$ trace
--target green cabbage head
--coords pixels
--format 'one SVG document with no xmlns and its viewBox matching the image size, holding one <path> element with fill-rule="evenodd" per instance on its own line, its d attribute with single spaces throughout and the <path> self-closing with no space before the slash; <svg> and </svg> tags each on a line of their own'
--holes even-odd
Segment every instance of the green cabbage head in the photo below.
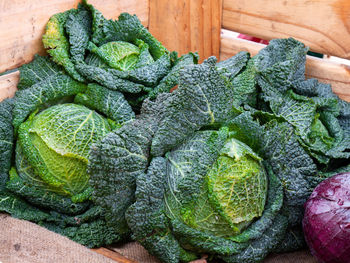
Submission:
<svg viewBox="0 0 350 263">
<path fill-rule="evenodd" d="M 114 130 L 118 130 L 123 124 L 133 119 L 135 114 L 122 93 L 102 86 L 95 83 L 85 84 L 73 79 L 47 57 L 36 56 L 32 63 L 20 67 L 20 80 L 19 89 L 13 99 L 9 99 L 0 103 L 0 211 L 5 211 L 15 217 L 35 222 L 51 230 L 66 236 L 86 246 L 93 247 L 111 243 L 120 239 L 127 235 L 128 231 L 127 227 L 121 225 L 117 228 L 108 224 L 102 207 L 94 204 L 93 197 L 93 189 L 90 182 L 91 175 L 88 170 L 91 148 Z"/>
<path fill-rule="evenodd" d="M 70 197 L 75 201 L 85 201 L 89 196 L 89 176 L 87 172 L 87 167 L 90 149 L 92 145 L 102 139 L 106 134 L 112 130 L 110 125 L 106 118 L 94 111 L 82 105 L 69 103 L 71 104 L 61 104 L 50 107 L 37 114 L 32 114 L 25 122 L 20 125 L 18 133 L 18 139 L 16 145 L 16 168 L 20 177 L 27 182 L 35 186 L 39 186 L 55 193 Z"/>
<path fill-rule="evenodd" d="M 195 166 L 190 166 L 183 175 L 182 163 L 186 157 L 186 151 L 190 146 L 186 143 L 176 150 L 168 154 L 170 170 L 169 180 L 175 181 L 169 185 L 174 187 L 169 189 L 166 195 L 166 203 L 169 204 L 167 216 L 175 216 L 188 225 L 195 229 L 218 236 L 225 237 L 230 237 L 241 233 L 255 218 L 259 218 L 262 214 L 265 205 L 267 193 L 267 175 L 259 157 L 245 144 L 233 138 L 229 138 L 226 142 L 204 179 L 199 196 L 183 204 L 179 201 L 183 194 L 177 189 L 177 185 L 181 183 L 185 176 L 191 177 L 199 168 Z M 200 133 L 188 143 L 192 144 L 192 140 L 205 139 L 205 134 Z M 215 134 L 215 130 L 209 133 Z"/>
<path fill-rule="evenodd" d="M 177 83 L 177 76 L 180 68 L 187 64 L 197 63 L 198 56 L 190 53 L 178 58 L 176 52 L 171 53 L 145 28 L 136 16 L 126 13 L 122 13 L 117 20 L 108 20 L 96 9 L 85 0 L 77 8 L 53 15 L 48 22 L 43 37 L 44 46 L 53 61 L 64 68 L 68 75 L 78 81 L 87 83 L 94 82 L 113 90 L 127 93 L 126 100 L 138 111 L 144 99 L 149 98 L 154 99 L 160 92 L 169 92 Z"/>
<path fill-rule="evenodd" d="M 260 97 L 259 90 L 255 78 L 254 58 L 243 52 L 228 60 L 216 64 L 216 58 L 210 58 L 202 64 L 189 66 L 182 71 L 178 89 L 171 93 L 159 96 L 156 101 L 145 103 L 140 118 L 128 124 L 139 128 L 135 132 L 141 135 L 148 133 L 144 159 L 130 164 L 134 171 L 131 175 L 136 175 L 136 200 L 127 210 L 126 219 L 135 239 L 163 262 L 171 263 L 191 261 L 204 254 L 212 258 L 219 258 L 227 263 L 260 262 L 271 252 L 292 251 L 305 245 L 299 226 L 303 202 L 312 190 L 313 180 L 317 180 L 315 163 L 301 145 L 292 125 L 271 114 L 258 112 L 255 108 Z M 117 147 L 121 130 L 127 128 L 124 126 L 119 130 L 110 134 L 110 140 L 103 140 L 92 154 L 96 158 L 103 158 L 107 153 L 107 145 Z M 92 176 L 94 184 L 105 180 L 100 168 L 94 167 L 94 172 Z M 117 168 L 117 161 L 121 154 L 116 152 L 108 169 Z M 135 157 L 140 155 L 138 148 L 131 144 L 126 147 Z M 137 138 L 133 132 L 122 139 L 127 141 Z M 113 180 L 128 185 L 119 175 L 115 175 Z M 116 217 L 117 211 L 109 210 Z M 103 204 L 102 199 L 97 199 L 99 203 Z"/>
<path fill-rule="evenodd" d="M 180 70 L 189 64 L 197 64 L 198 54 L 188 53 L 179 58 L 176 52 L 171 53 L 146 29 L 135 15 L 122 13 L 117 20 L 108 20 L 96 9 L 84 0 L 77 7 L 52 16 L 47 23 L 42 40 L 48 56 L 36 56 L 31 63 L 23 65 L 20 69 L 20 79 L 15 97 L 0 103 L 0 210 L 9 213 L 15 217 L 32 221 L 84 245 L 91 247 L 106 245 L 128 236 L 129 232 L 124 216 L 125 211 L 134 198 L 135 187 L 111 187 L 111 182 L 101 184 L 90 176 L 96 172 L 90 167 L 109 168 L 110 157 L 96 158 L 91 155 L 99 142 L 108 138 L 109 133 L 120 130 L 122 126 L 134 119 L 143 101 L 147 98 L 154 99 L 162 92 L 167 92 L 178 83 Z M 124 159 L 120 168 L 103 170 L 102 176 L 106 179 L 134 167 Z M 117 193 L 121 195 L 119 204 L 110 205 L 111 198 Z M 109 217 L 109 210 L 117 210 L 118 217 Z M 122 139 L 120 146 L 125 156 L 125 143 Z M 126 176 L 125 180 L 134 180 L 133 176 Z M 107 151 L 112 155 L 113 147 Z M 126 128 L 130 131 L 134 128 Z"/>
</svg>

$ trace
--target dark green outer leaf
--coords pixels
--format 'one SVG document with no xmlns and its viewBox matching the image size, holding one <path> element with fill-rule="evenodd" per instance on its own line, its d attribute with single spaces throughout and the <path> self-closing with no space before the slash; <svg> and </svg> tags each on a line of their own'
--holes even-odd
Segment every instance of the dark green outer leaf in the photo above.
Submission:
<svg viewBox="0 0 350 263">
<path fill-rule="evenodd" d="M 261 150 L 264 158 L 271 166 L 274 172 L 280 179 L 285 190 L 286 203 L 292 205 L 296 204 L 301 205 L 306 201 L 310 193 L 309 183 L 306 179 L 307 176 L 312 176 L 316 174 L 316 166 L 311 158 L 300 145 L 292 127 L 285 123 L 271 122 L 266 128 L 264 144 Z"/>
<path fill-rule="evenodd" d="M 68 96 L 75 95 L 84 91 L 86 87 L 85 85 L 81 83 L 74 80 L 66 75 L 53 75 L 42 81 L 35 84 L 30 88 L 23 90 L 17 91 L 15 98 L 16 102 L 13 111 L 13 125 L 16 131 L 19 126 L 31 113 L 40 108 L 45 103 L 50 101 Z"/>
<path fill-rule="evenodd" d="M 266 232 L 261 235 L 263 236 L 256 240 L 251 242 L 245 250 L 238 254 L 225 257 L 222 257 L 226 262 L 231 263 L 243 263 L 241 262 L 249 263 L 253 263 L 258 262 L 262 260 L 283 240 L 288 223 L 286 217 L 278 214 L 274 221 L 273 226 L 269 228 Z"/>
<path fill-rule="evenodd" d="M 12 119 L 13 101 L 12 99 L 8 99 L 1 102 L 0 105 L 0 194 L 3 189 L 8 177 L 8 173 L 10 169 L 12 157 L 14 138 L 12 123 Z"/>
<path fill-rule="evenodd" d="M 156 235 L 153 235 L 149 237 L 146 237 L 142 243 L 145 247 L 147 247 L 149 252 L 152 254 L 157 256 L 161 261 L 169 263 L 178 263 L 181 256 L 180 252 L 181 250 L 181 246 L 180 248 L 176 239 L 175 239 L 173 235 L 168 232 L 166 233 L 160 233 Z"/>
<path fill-rule="evenodd" d="M 233 78 L 237 76 L 240 71 L 247 65 L 249 58 L 250 60 L 250 55 L 249 53 L 245 51 L 241 51 L 234 56 L 226 60 L 218 62 L 216 66 L 220 72 L 220 73 L 224 75 L 232 81 Z"/>
<path fill-rule="evenodd" d="M 136 180 L 137 188 L 135 194 L 136 202 L 132 205 L 131 205 L 126 214 L 126 218 L 131 229 L 132 229 L 134 238 L 140 240 L 152 234 L 155 228 L 163 230 L 166 230 L 167 226 L 167 219 L 161 214 L 163 207 L 163 199 L 165 183 L 166 169 L 166 160 L 161 157 L 157 157 L 152 160 L 148 169 L 147 173 L 141 174 Z"/>
<path fill-rule="evenodd" d="M 173 234 L 182 246 L 186 249 L 196 251 L 199 253 L 203 253 L 218 254 L 223 256 L 226 255 L 226 256 L 239 253 L 245 249 L 249 244 L 245 243 L 236 243 L 231 241 L 224 238 L 214 236 L 192 228 L 183 223 L 177 219 L 172 219 L 171 222 L 171 227 Z"/>
<path fill-rule="evenodd" d="M 98 218 L 103 214 L 103 210 L 99 207 L 92 206 L 84 213 L 80 215 L 72 216 L 63 215 L 56 212 L 47 212 L 31 205 L 17 196 L 9 192 L 0 193 L 0 211 L 4 211 L 19 219 L 28 220 L 43 226 L 55 232 L 68 237 L 74 241 L 78 242 L 83 245 L 90 247 L 97 247 L 119 241 L 122 237 L 117 233 L 116 233 L 114 228 L 107 225 L 105 220 Z"/>
<path fill-rule="evenodd" d="M 71 215 L 76 215 L 81 213 L 85 211 L 89 205 L 89 202 L 81 203 L 73 203 L 71 198 L 62 196 L 55 193 L 47 191 L 45 188 L 41 188 L 30 184 L 17 175 L 12 174 L 9 180 L 6 185 L 6 189 L 19 196 L 35 206 Z"/>
<path fill-rule="evenodd" d="M 116 90 L 121 92 L 136 93 L 141 92 L 144 88 L 144 86 L 125 79 L 123 79 L 116 75 L 112 73 L 113 69 L 105 69 L 94 66 L 87 65 L 83 63 L 79 63 L 76 67 L 80 74 L 82 74 L 87 80 L 91 81 L 95 81 L 100 84 L 112 90 Z"/>
<path fill-rule="evenodd" d="M 193 53 L 191 52 L 189 53 L 184 55 L 177 59 L 171 70 L 160 82 L 156 87 L 149 92 L 148 96 L 150 99 L 154 99 L 158 96 L 157 95 L 163 92 L 168 92 L 177 85 L 178 85 L 181 71 L 188 65 L 190 65 L 197 64 L 199 57 L 197 53 Z"/>
<path fill-rule="evenodd" d="M 71 60 L 75 63 L 84 60 L 85 51 L 88 45 L 91 33 L 92 20 L 90 12 L 88 10 L 84 9 L 82 5 L 80 5 L 78 11 L 69 15 L 65 24 L 65 29 L 67 34 L 69 38 L 69 45 L 70 43 L 69 51 L 71 56 Z"/>
<path fill-rule="evenodd" d="M 304 96 L 300 96 L 296 94 L 290 90 L 286 93 L 282 93 L 271 87 L 265 82 L 259 80 L 259 84 L 263 92 L 262 91 L 261 97 L 267 102 L 269 102 L 270 107 L 272 111 L 275 115 L 283 118 L 289 123 L 295 127 L 297 133 L 303 140 L 307 140 L 308 135 L 311 129 L 311 126 L 315 118 L 316 114 L 316 104 L 310 99 Z"/>
<path fill-rule="evenodd" d="M 107 221 L 118 229 L 126 228 L 124 214 L 127 208 L 132 204 L 134 197 L 136 178 L 146 171 L 148 164 L 149 152 L 149 148 L 156 124 L 156 120 L 144 118 L 135 120 L 127 123 L 119 129 L 110 133 L 100 142 L 92 146 L 89 161 L 88 171 L 90 175 L 90 185 L 94 188 L 93 197 L 95 203 L 105 209 Z M 114 205 L 117 199 L 118 205 Z"/>
<path fill-rule="evenodd" d="M 12 193 L 11 193 L 7 191 L 3 191 L 1 192 L 0 193 L 0 211 L 2 211 L 8 213 L 12 216 L 16 218 L 27 220 L 34 222 L 40 222 L 47 219 L 49 216 L 48 214 L 32 206 Z"/>
<path fill-rule="evenodd" d="M 254 59 L 252 59 L 247 62 L 245 69 L 239 74 L 231 79 L 231 82 L 233 86 L 234 90 L 233 99 L 234 97 L 234 104 L 236 107 L 247 104 L 252 106 L 256 108 L 257 100 L 257 93 L 258 95 L 257 86 L 257 82 L 256 77 L 257 73 L 254 64 Z"/>
<path fill-rule="evenodd" d="M 275 253 L 285 253 L 299 250 L 303 248 L 306 248 L 306 245 L 301 225 L 297 226 L 298 227 L 288 229 L 284 238 L 273 251 Z M 301 220 L 300 218 L 299 222 L 299 224 Z"/>
<path fill-rule="evenodd" d="M 231 109 L 228 105 L 232 105 L 233 97 L 232 87 L 227 78 L 221 75 L 215 67 L 216 59 L 212 57 L 200 65 L 187 66 L 181 73 L 179 84 L 179 88 L 173 92 L 171 97 L 165 103 L 164 112 L 159 127 L 153 139 L 151 151 L 153 156 L 161 156 L 175 146 L 178 145 L 188 136 L 205 125 L 224 122 L 232 116 Z"/>
<path fill-rule="evenodd" d="M 280 91 L 286 91 L 292 84 L 294 82 L 305 79 L 305 65 L 307 48 L 300 42 L 291 38 L 286 39 L 277 39 L 271 40 L 268 46 L 260 51 L 254 58 L 255 67 L 259 73 L 259 77 L 262 78 L 273 87 Z"/>
<path fill-rule="evenodd" d="M 165 182 L 166 168 L 166 160 L 160 157 L 156 157 L 152 161 L 148 169 L 147 173 L 140 175 L 137 179 L 137 189 L 135 195 L 137 200 L 128 210 L 126 214 L 126 220 L 133 233 L 133 237 L 141 242 L 148 250 L 151 254 L 155 255 L 164 262 L 178 262 L 180 254 L 180 247 L 176 239 L 170 234 L 168 227 L 168 220 L 163 213 L 163 199 Z"/>
<path fill-rule="evenodd" d="M 62 73 L 62 69 L 55 63 L 50 60 L 49 57 L 39 56 L 40 55 L 35 55 L 34 59 L 31 63 L 22 65 L 20 68 L 20 78 L 19 83 L 17 87 L 19 90 L 27 88 L 37 83 L 38 82 L 42 81 L 51 76 Z"/>
<path fill-rule="evenodd" d="M 95 109 L 102 113 L 109 118 L 119 123 L 123 123 L 130 120 L 135 118 L 135 115 L 131 107 L 125 99 L 123 94 L 117 91 L 111 90 L 97 84 L 88 84 L 86 91 L 83 93 L 79 93 L 75 98 L 74 102 L 84 105 L 91 109 Z"/>
<path fill-rule="evenodd" d="M 135 14 L 134 16 L 127 13 L 122 13 L 116 21 L 108 20 L 103 23 L 103 31 L 106 37 L 102 43 L 100 41 L 98 44 L 102 44 L 113 41 L 125 41 L 130 42 L 140 39 L 147 43 L 151 54 L 157 60 L 161 57 L 168 52 L 164 46 L 155 38 L 151 34 L 141 23 Z"/>
<path fill-rule="evenodd" d="M 285 204 L 282 208 L 282 214 L 286 215 L 288 218 L 288 227 L 290 228 L 300 226 L 300 224 L 302 220 L 304 214 L 304 210 L 303 205 L 291 205 Z M 310 190 L 312 189 L 312 188 L 308 179 Z"/>
<path fill-rule="evenodd" d="M 309 97 L 314 97 L 333 98 L 338 98 L 338 100 L 340 100 L 332 91 L 331 87 L 329 84 L 321 83 L 316 79 L 309 79 L 305 80 L 300 80 L 294 83 L 293 89 L 296 93 Z"/>
<path fill-rule="evenodd" d="M 87 0 L 82 0 L 83 4 L 91 11 L 92 21 L 92 31 L 93 33 L 91 38 L 92 40 L 95 44 L 102 43 L 104 38 L 105 38 L 105 35 L 103 31 L 104 24 L 105 24 L 107 20 L 104 17 L 101 12 L 94 8 L 93 5 L 87 3 Z"/>
<path fill-rule="evenodd" d="M 101 219 L 96 220 L 82 224 L 78 227 L 58 227 L 49 223 L 42 224 L 48 229 L 57 233 L 65 236 L 78 243 L 86 246 L 92 248 L 99 247 L 112 244 L 121 240 L 125 238 L 125 235 L 122 234 L 115 231 L 114 227 L 109 227 L 105 220 Z"/>
<path fill-rule="evenodd" d="M 63 66 L 70 76 L 79 81 L 84 81 L 84 79 L 76 70 L 73 62 L 70 57 L 69 48 L 70 50 L 69 42 L 66 36 L 65 29 L 65 25 L 68 17 L 72 14 L 77 14 L 77 9 L 72 9 L 65 12 L 56 14 L 52 16 L 47 24 L 45 33 L 43 36 L 43 43 L 48 52 L 52 58 L 52 60 L 58 64 Z"/>
</svg>

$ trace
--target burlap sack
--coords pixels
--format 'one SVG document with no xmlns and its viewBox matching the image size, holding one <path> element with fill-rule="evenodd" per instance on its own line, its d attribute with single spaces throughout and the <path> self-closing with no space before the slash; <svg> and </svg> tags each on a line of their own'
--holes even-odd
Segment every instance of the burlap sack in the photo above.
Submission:
<svg viewBox="0 0 350 263">
<path fill-rule="evenodd" d="M 157 259 L 147 253 L 145 249 L 135 242 L 109 247 L 109 249 L 113 250 L 131 260 L 119 260 L 115 257 L 116 261 L 101 255 L 62 236 L 56 234 L 30 222 L 16 219 L 4 214 L 0 214 L 0 263 L 79 263 L 113 263 L 117 262 L 130 263 L 134 262 L 151 263 L 160 263 Z M 264 261 L 264 263 L 317 263 L 309 253 L 306 251 L 280 255 L 273 255 Z"/>
</svg>

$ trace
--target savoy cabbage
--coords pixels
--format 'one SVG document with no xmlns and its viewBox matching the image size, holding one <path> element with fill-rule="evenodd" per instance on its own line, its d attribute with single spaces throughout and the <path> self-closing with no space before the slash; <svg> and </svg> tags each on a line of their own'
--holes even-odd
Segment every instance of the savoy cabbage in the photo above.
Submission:
<svg viewBox="0 0 350 263">
<path fill-rule="evenodd" d="M 126 220 L 133 237 L 164 262 L 190 261 L 202 254 L 208 254 L 228 262 L 258 262 L 271 252 L 279 252 L 295 250 L 305 245 L 300 226 L 303 205 L 317 183 L 340 170 L 349 170 L 349 155 L 350 105 L 333 94 L 329 85 L 319 83 L 313 79 L 305 80 L 305 58 L 307 50 L 303 44 L 293 39 L 281 39 L 273 41 L 254 58 L 244 51 L 225 61 L 217 63 L 215 58 L 210 58 L 201 65 L 189 65 L 180 72 L 178 89 L 171 93 L 159 95 L 155 101 L 146 100 L 137 119 L 110 134 L 92 147 L 91 157 L 99 162 L 90 162 L 89 169 L 93 171 L 92 180 L 96 189 L 101 184 L 117 191 L 107 199 L 98 198 L 96 202 L 110 212 L 108 218 L 123 220 L 117 205 L 124 191 L 135 191 L 135 202 L 127 209 Z M 108 177 L 103 177 L 106 171 L 122 171 Z"/>
<path fill-rule="evenodd" d="M 97 167 L 99 160 L 90 158 L 91 147 L 108 136 L 111 131 L 130 129 L 129 123 L 134 119 L 144 98 L 155 99 L 160 92 L 167 92 L 177 84 L 180 70 L 186 65 L 197 63 L 198 55 L 190 53 L 178 58 L 175 52 L 170 53 L 158 40 L 153 37 L 135 16 L 123 12 L 117 21 L 105 19 L 101 13 L 84 0 L 77 8 L 51 16 L 42 39 L 49 56 L 35 56 L 34 60 L 20 68 L 20 79 L 15 97 L 0 103 L 0 211 L 5 211 L 15 217 L 32 221 L 90 247 L 94 247 L 112 243 L 128 236 L 129 230 L 124 220 L 110 220 L 107 206 L 96 204 L 95 200 L 103 199 L 108 201 L 116 190 L 102 184 L 98 185 L 91 177 L 93 170 L 88 168 L 92 161 Z M 118 208 L 123 218 L 127 205 L 131 204 L 134 190 L 121 187 L 124 191 Z M 103 176 L 110 176 L 111 171 L 107 170 Z M 131 155 L 130 166 L 136 160 Z M 147 146 L 143 139 L 139 145 Z"/>
<path fill-rule="evenodd" d="M 95 82 L 112 90 L 116 90 L 124 93 L 128 102 L 137 110 L 146 97 L 154 98 L 161 92 L 167 92 L 177 84 L 176 77 L 180 68 L 187 64 L 197 63 L 198 56 L 192 53 L 186 54 L 179 59 L 176 52 L 171 53 L 144 27 L 136 16 L 126 13 L 122 13 L 117 20 L 106 20 L 102 14 L 85 0 L 77 8 L 53 15 L 48 22 L 43 39 L 43 43 L 53 61 L 63 66 L 65 70 L 73 79 L 83 82 Z"/>
</svg>

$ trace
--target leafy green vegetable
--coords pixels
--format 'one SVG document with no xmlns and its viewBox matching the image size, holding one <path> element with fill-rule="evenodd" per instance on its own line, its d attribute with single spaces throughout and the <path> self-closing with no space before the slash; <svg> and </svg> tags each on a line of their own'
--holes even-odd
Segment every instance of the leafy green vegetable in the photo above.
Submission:
<svg viewBox="0 0 350 263">
<path fill-rule="evenodd" d="M 5 186 L 6 182 L 8 178 L 8 173 L 10 169 L 11 165 L 11 161 L 13 149 L 13 141 L 14 133 L 12 125 L 12 121 L 13 99 L 8 99 L 0 103 L 0 165 L 0 191 L 2 191 Z"/>
<path fill-rule="evenodd" d="M 125 210 L 133 201 L 136 177 L 146 168 L 150 145 L 154 130 L 153 118 L 141 118 L 133 122 L 144 100 L 149 97 L 155 100 L 160 93 L 167 92 L 177 84 L 180 76 L 180 70 L 191 64 L 197 64 L 199 55 L 190 53 L 178 58 L 177 52 L 170 53 L 158 40 L 154 38 L 135 16 L 124 13 L 115 21 L 105 19 L 102 14 L 84 0 L 77 8 L 53 15 L 48 22 L 43 37 L 43 43 L 50 57 L 35 56 L 32 62 L 20 68 L 20 80 L 15 98 L 0 103 L 0 211 L 5 211 L 19 218 L 30 220 L 90 247 L 105 245 L 126 237 L 129 233 L 124 217 Z M 114 185 L 116 173 L 122 177 L 118 190 L 102 184 L 92 176 L 112 179 L 110 185 Z M 99 143 L 109 145 L 111 140 L 121 144 L 115 149 L 99 147 Z M 119 198 L 121 202 L 111 210 L 109 201 Z M 148 102 L 151 111 L 159 110 Z M 125 135 L 134 136 L 132 140 L 125 140 Z M 119 217 L 113 217 L 115 212 L 119 212 Z M 120 155 L 126 155 L 120 160 Z"/>
<path fill-rule="evenodd" d="M 109 89 L 134 94 L 134 98 L 129 103 L 133 105 L 134 109 L 139 109 L 143 100 L 148 97 L 154 98 L 161 92 L 169 92 L 174 85 L 163 85 L 156 87 L 162 82 L 176 82 L 177 76 L 171 77 L 177 73 L 179 68 L 178 64 L 197 64 L 197 57 L 190 54 L 186 55 L 186 63 L 184 58 L 177 58 L 176 53 L 170 54 L 162 44 L 150 34 L 148 30 L 143 26 L 137 17 L 126 13 L 121 14 L 116 21 L 105 19 L 102 14 L 91 5 L 84 1 L 76 8 L 57 14 L 49 19 L 43 39 L 44 45 L 53 61 L 63 66 L 66 72 L 74 79 L 81 82 L 95 82 Z"/>
<path fill-rule="evenodd" d="M 91 43 L 91 51 L 97 55 L 103 60 L 111 67 L 119 70 L 124 71 L 132 69 L 136 66 L 137 61 L 140 54 L 140 49 L 136 46 L 130 43 L 122 41 L 114 41 L 116 42 L 111 42 L 104 44 L 99 47 Z M 154 59 L 151 57 L 152 61 Z"/>
<path fill-rule="evenodd" d="M 306 47 L 294 39 L 272 40 L 270 45 L 253 58 L 243 52 L 228 60 L 218 63 L 212 57 L 202 64 L 184 67 L 181 71 L 177 89 L 170 94 L 160 95 L 155 102 L 146 100 L 138 120 L 131 122 L 140 130 L 148 130 L 145 148 L 127 146 L 130 154 L 141 148 L 145 157 L 143 166 L 137 166 L 138 172 L 124 185 L 136 189 L 135 195 L 129 194 L 130 205 L 125 216 L 134 238 L 165 263 L 192 260 L 196 254 L 210 254 L 227 262 L 259 262 L 269 253 L 295 250 L 305 245 L 300 229 L 303 205 L 316 184 L 349 162 L 347 139 L 349 128 L 349 104 L 336 97 L 330 89 L 314 80 L 304 80 Z M 119 189 L 127 176 L 112 175 L 106 181 L 101 174 L 92 177 L 109 186 Z M 118 218 L 120 211 L 110 205 L 114 197 L 103 204 L 111 218 Z M 98 147 L 108 149 L 119 149 L 119 139 L 104 144 L 98 143 Z M 125 142 L 132 141 L 135 135 L 130 132 L 123 131 Z M 113 156 L 113 161 L 124 156 L 117 150 Z M 107 150 L 99 157 L 107 162 L 109 154 Z M 113 200 L 119 200 L 121 195 L 115 195 Z M 93 172 L 103 171 L 102 166 Z"/>
<path fill-rule="evenodd" d="M 1 167 L 0 176 L 0 210 L 5 211 L 16 217 L 33 221 L 85 245 L 92 247 L 114 242 L 124 237 L 128 231 L 118 231 L 112 226 L 108 224 L 102 207 L 93 204 L 92 190 L 88 168 L 91 146 L 104 138 L 113 130 L 118 128 L 136 116 L 125 99 L 123 94 L 95 84 L 86 85 L 74 80 L 47 58 L 36 56 L 34 61 L 20 69 L 21 74 L 20 83 L 21 90 L 17 92 L 15 98 L 0 103 L 0 128 Z M 14 147 L 15 149 L 15 161 L 11 162 Z"/>
<path fill-rule="evenodd" d="M 30 166 L 36 175 L 31 175 L 29 180 L 40 180 L 49 185 L 50 189 L 60 194 L 74 196 L 83 192 L 87 188 L 89 176 L 86 171 L 88 161 L 90 146 L 104 137 L 111 129 L 108 123 L 103 117 L 91 110 L 83 106 L 72 104 L 63 104 L 53 106 L 47 109 L 35 116 L 32 115 L 26 122 L 22 123 L 19 129 L 17 144 L 24 156 L 23 158 Z"/>
<path fill-rule="evenodd" d="M 330 86 L 319 82 L 314 79 L 305 80 L 304 74 L 305 70 L 305 53 L 307 49 L 298 41 L 291 39 L 286 40 L 273 40 L 270 45 L 256 56 L 255 61 L 255 66 L 260 73 L 258 77 L 258 83 L 262 91 L 260 95 L 263 101 L 267 103 L 264 110 L 272 113 L 276 116 L 282 118 L 293 126 L 300 142 L 312 157 L 322 164 L 328 165 L 332 158 L 339 159 L 350 157 L 349 148 L 350 150 L 349 137 L 349 115 L 345 112 L 349 112 L 350 104 L 340 100 L 337 96 L 332 93 Z"/>
<path fill-rule="evenodd" d="M 46 32 L 43 36 L 44 47 L 49 50 L 47 51 L 51 56 L 56 63 L 63 66 L 68 73 L 75 79 L 79 81 L 83 81 L 84 79 L 76 70 L 73 62 L 70 57 L 69 48 L 69 42 L 65 34 L 65 30 L 64 26 L 69 16 L 74 14 L 76 10 L 73 9 L 62 13 L 57 14 L 51 17 L 47 24 L 46 28 Z"/>
<path fill-rule="evenodd" d="M 307 49 L 303 44 L 293 39 L 276 39 L 252 58 L 247 52 L 241 52 L 229 59 L 218 63 L 213 56 L 198 66 L 198 54 L 188 53 L 179 58 L 176 52 L 171 53 L 146 30 L 137 17 L 124 13 L 115 21 L 105 19 L 102 14 L 84 0 L 77 8 L 55 15 L 49 20 L 43 41 L 51 58 L 36 56 L 33 62 L 22 67 L 18 92 L 14 98 L 0 103 L 0 209 L 17 217 L 35 222 L 90 247 L 111 243 L 130 235 L 164 262 L 191 261 L 203 254 L 229 262 L 260 262 L 268 253 L 294 250 L 304 246 L 300 225 L 304 203 L 317 183 L 337 172 L 348 170 L 350 155 L 350 103 L 344 102 L 332 93 L 330 86 L 313 79 L 305 80 L 305 56 Z"/>
<path fill-rule="evenodd" d="M 207 62 L 197 66 L 187 66 L 187 70 L 183 70 L 179 80 L 179 84 L 184 87 L 173 92 L 177 96 L 171 96 L 164 104 L 164 116 L 160 121 L 159 127 L 153 139 L 151 151 L 154 156 L 160 156 L 170 149 L 185 139 L 184 135 L 190 135 L 204 125 L 208 125 L 222 122 L 232 116 L 231 108 L 226 106 L 231 104 L 233 99 L 233 91 L 232 87 L 227 79 L 221 77 L 215 67 L 216 59 L 210 58 Z"/>
</svg>

